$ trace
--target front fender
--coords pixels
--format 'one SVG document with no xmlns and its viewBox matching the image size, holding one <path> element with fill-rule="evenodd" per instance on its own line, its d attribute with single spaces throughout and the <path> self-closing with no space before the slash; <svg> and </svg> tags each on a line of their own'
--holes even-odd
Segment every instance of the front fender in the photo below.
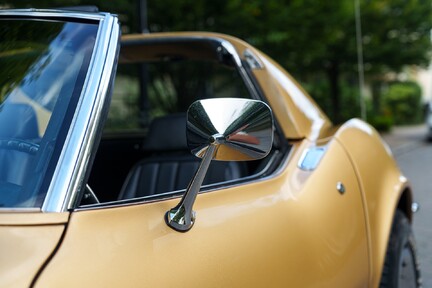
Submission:
<svg viewBox="0 0 432 288">
<path fill-rule="evenodd" d="M 412 200 L 411 190 L 407 179 L 403 176 L 398 167 L 387 144 L 385 144 L 375 129 L 366 123 L 357 119 L 353 119 L 341 126 L 335 135 L 335 137 L 341 144 L 347 152 L 353 164 L 356 173 L 358 177 L 361 189 L 366 218 L 366 223 L 369 234 L 370 271 L 372 287 L 378 287 L 385 258 L 386 250 L 394 214 L 398 206 L 403 207 L 406 211 L 408 218 L 411 219 L 410 203 L 406 203 L 402 206 L 398 205 L 402 195 L 404 192 L 404 202 Z"/>
</svg>

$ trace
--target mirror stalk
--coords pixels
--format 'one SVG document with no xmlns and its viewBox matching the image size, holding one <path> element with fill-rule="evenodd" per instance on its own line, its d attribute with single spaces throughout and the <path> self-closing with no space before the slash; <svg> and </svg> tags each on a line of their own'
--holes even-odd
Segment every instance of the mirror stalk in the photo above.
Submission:
<svg viewBox="0 0 432 288">
<path fill-rule="evenodd" d="M 209 166 L 214 156 L 218 146 L 217 144 L 210 144 L 207 149 L 198 169 L 197 170 L 186 191 L 181 200 L 177 206 L 167 211 L 165 219 L 168 226 L 179 232 L 185 232 L 191 229 L 195 221 L 195 211 L 193 211 L 193 205 L 195 201 L 196 197 L 200 190 L 202 184 L 207 172 Z"/>
</svg>

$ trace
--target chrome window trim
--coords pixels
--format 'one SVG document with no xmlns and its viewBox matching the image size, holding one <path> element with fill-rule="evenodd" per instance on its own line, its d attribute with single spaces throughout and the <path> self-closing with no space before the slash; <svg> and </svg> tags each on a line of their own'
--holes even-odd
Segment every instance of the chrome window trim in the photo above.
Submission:
<svg viewBox="0 0 432 288">
<path fill-rule="evenodd" d="M 68 10 L 63 10 L 41 9 L 30 8 L 28 9 L 16 9 L 0 10 L 0 17 L 6 17 L 10 16 L 13 17 L 20 16 L 18 17 L 43 18 L 70 18 L 83 19 L 88 20 L 101 21 L 111 14 L 105 13 L 90 13 Z"/>
<path fill-rule="evenodd" d="M 220 41 L 220 45 L 225 48 L 228 53 L 230 53 L 234 60 L 236 64 L 237 70 L 238 70 L 240 75 L 244 82 L 246 87 L 251 95 L 252 99 L 258 100 L 262 100 L 258 92 L 253 84 L 251 78 L 250 80 L 249 76 L 242 63 L 241 57 L 235 47 L 229 42 L 225 40 L 218 39 L 216 39 Z"/>
<path fill-rule="evenodd" d="M 95 19 L 100 21 L 99 28 L 94 49 L 78 104 L 71 123 L 69 130 L 42 207 L 42 212 L 64 212 L 72 208 L 73 203 L 80 187 L 85 176 L 85 169 L 90 158 L 90 152 L 96 137 L 96 131 L 100 121 L 103 105 L 109 86 L 112 73 L 114 70 L 115 60 L 117 56 L 120 31 L 117 17 L 113 15 L 105 13 L 100 13 L 96 15 L 92 15 L 84 13 L 64 13 L 50 12 L 47 14 L 41 12 L 34 15 L 69 18 L 76 17 L 88 19 Z"/>
<path fill-rule="evenodd" d="M 202 186 L 202 188 L 208 188 L 199 192 L 198 195 L 209 193 L 226 189 L 233 189 L 240 186 L 251 185 L 265 181 L 269 181 L 281 175 L 285 170 L 294 154 L 295 149 L 291 149 L 280 159 L 280 163 L 276 169 L 269 175 L 261 177 L 263 173 L 260 173 L 242 178 L 223 182 L 215 184 L 210 184 Z M 84 211 L 106 209 L 132 206 L 164 201 L 181 198 L 186 189 L 171 191 L 159 194 L 155 196 L 146 196 L 122 200 L 114 200 L 114 201 L 85 205 L 76 208 L 72 211 Z"/>
<path fill-rule="evenodd" d="M 244 51 L 243 55 L 251 70 L 260 70 L 264 68 L 264 66 L 263 64 L 255 54 L 248 48 L 247 47 Z"/>
</svg>

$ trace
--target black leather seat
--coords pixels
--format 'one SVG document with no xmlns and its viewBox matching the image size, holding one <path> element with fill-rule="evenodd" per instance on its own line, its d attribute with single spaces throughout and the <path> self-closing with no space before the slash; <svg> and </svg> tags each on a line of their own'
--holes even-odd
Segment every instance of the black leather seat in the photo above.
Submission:
<svg viewBox="0 0 432 288">
<path fill-rule="evenodd" d="M 191 154 L 187 146 L 186 133 L 186 116 L 183 114 L 175 114 L 155 119 L 151 124 L 148 135 L 147 140 L 144 144 L 143 149 L 150 154 L 150 157 L 142 160 L 133 167 L 130 171 L 119 195 L 119 199 L 127 199 L 158 194 L 171 191 L 181 190 L 186 188 L 199 166 L 201 159 L 198 158 Z M 231 162 L 213 161 L 210 166 L 203 184 L 217 183 L 240 178 L 246 175 L 246 168 L 244 163 L 238 162 Z"/>
</svg>

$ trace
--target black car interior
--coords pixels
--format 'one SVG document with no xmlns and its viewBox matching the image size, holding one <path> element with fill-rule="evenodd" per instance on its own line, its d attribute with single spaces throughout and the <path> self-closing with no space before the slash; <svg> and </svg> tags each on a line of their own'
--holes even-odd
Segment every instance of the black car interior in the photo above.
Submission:
<svg viewBox="0 0 432 288">
<path fill-rule="evenodd" d="M 148 152 L 149 156 L 134 165 L 128 175 L 119 195 L 119 200 L 127 199 L 164 193 L 167 192 L 185 189 L 192 178 L 200 163 L 200 159 L 191 154 L 188 148 L 186 138 L 186 115 L 182 114 L 176 114 L 158 118 L 151 123 L 147 139 L 143 146 L 143 151 Z M 240 178 L 246 176 L 247 168 L 243 162 L 219 162 L 212 163 L 203 182 L 204 185 L 214 183 L 222 182 Z"/>
<path fill-rule="evenodd" d="M 105 128 L 92 168 L 88 183 L 101 203 L 145 197 L 155 198 L 172 193 L 180 193 L 185 189 L 198 168 L 201 159 L 191 154 L 187 146 L 186 133 L 186 111 L 190 104 L 200 99 L 226 97 L 251 98 L 247 89 L 233 62 L 217 53 L 219 49 L 214 42 L 200 42 L 195 39 L 190 42 L 181 41 L 175 45 L 174 41 L 139 44 L 135 42 L 122 46 L 111 106 Z M 279 157 L 278 149 L 274 149 L 267 157 L 261 160 L 238 162 L 212 161 L 203 184 L 203 189 L 214 187 L 223 183 L 239 181 L 264 175 L 269 171 L 274 159 Z"/>
</svg>

